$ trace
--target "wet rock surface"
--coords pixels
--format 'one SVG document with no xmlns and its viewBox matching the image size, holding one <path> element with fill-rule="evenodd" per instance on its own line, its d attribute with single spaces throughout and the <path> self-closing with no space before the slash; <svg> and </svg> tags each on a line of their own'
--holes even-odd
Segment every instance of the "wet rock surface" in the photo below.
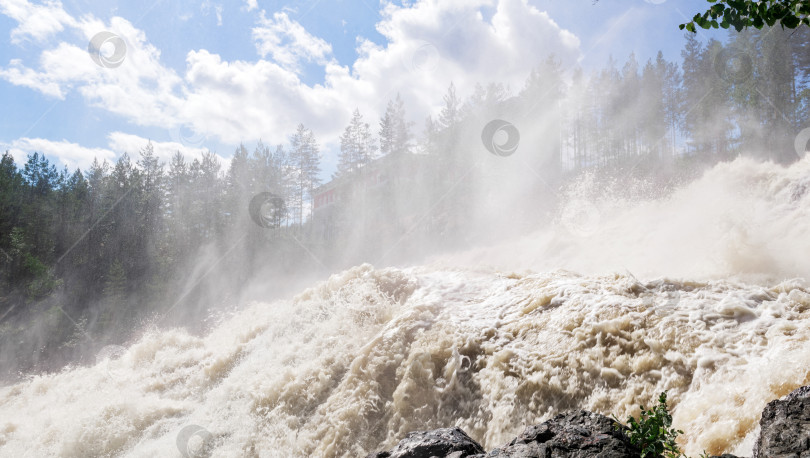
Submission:
<svg viewBox="0 0 810 458">
<path fill-rule="evenodd" d="M 619 458 L 636 456 L 640 454 L 631 443 L 625 432 L 614 427 L 615 422 L 609 418 L 596 413 L 580 410 L 580 411 L 559 415 L 544 423 L 526 428 L 519 436 L 504 446 L 480 457 L 524 458 L 537 457 L 558 457 L 583 458 L 588 457 Z"/>
<path fill-rule="evenodd" d="M 366 458 L 421 458 L 442 457 L 463 458 L 485 453 L 481 445 L 468 436 L 464 431 L 457 427 L 443 428 L 430 431 L 411 432 L 394 448 L 386 452 L 378 452 L 369 454 Z"/>
<path fill-rule="evenodd" d="M 366 458 L 429 458 L 433 457 L 472 458 L 521 458 L 538 457 L 561 458 L 565 457 L 578 458 L 590 457 L 617 458 L 639 456 L 624 432 L 613 427 L 614 421 L 602 415 L 582 410 L 558 416 L 541 424 L 528 427 L 517 437 L 505 445 L 487 454 L 480 445 L 458 428 L 448 428 L 431 431 L 411 433 L 390 451 L 369 454 Z"/>
<path fill-rule="evenodd" d="M 760 422 L 761 432 L 754 448 L 754 458 L 810 458 L 810 386 L 804 386 L 794 391 L 781 399 L 772 401 L 764 408 Z"/>
<path fill-rule="evenodd" d="M 625 430 L 616 430 L 614 420 L 599 414 L 582 410 L 559 415 L 541 424 L 527 427 L 520 435 L 506 444 L 487 453 L 479 444 L 458 427 L 411 433 L 390 451 L 368 454 L 367 458 L 583 458 L 591 457 L 606 458 L 636 458 L 641 454 L 630 442 Z M 760 423 L 761 431 L 753 452 L 753 458 L 810 458 L 810 385 L 798 389 L 781 399 L 770 402 L 763 411 Z M 735 455 L 722 454 L 710 458 L 740 458 Z"/>
</svg>

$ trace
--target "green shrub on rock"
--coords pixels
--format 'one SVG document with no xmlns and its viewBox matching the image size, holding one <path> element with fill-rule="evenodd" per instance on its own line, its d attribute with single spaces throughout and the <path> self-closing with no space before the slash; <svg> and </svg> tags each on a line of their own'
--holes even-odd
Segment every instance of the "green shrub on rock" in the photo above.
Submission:
<svg viewBox="0 0 810 458">
<path fill-rule="evenodd" d="M 632 444 L 636 445 L 641 450 L 641 458 L 677 458 L 685 456 L 680 450 L 675 440 L 683 431 L 671 428 L 672 418 L 667 405 L 667 392 L 662 392 L 659 397 L 657 405 L 648 410 L 644 406 L 640 406 L 641 412 L 639 418 L 629 416 L 627 420 L 628 435 Z M 616 427 L 621 428 L 620 420 L 613 415 L 617 423 Z"/>
</svg>

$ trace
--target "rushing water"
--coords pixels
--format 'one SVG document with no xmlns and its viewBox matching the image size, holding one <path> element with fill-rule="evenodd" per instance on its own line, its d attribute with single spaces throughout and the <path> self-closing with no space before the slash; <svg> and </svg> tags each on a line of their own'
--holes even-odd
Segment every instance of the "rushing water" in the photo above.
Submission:
<svg viewBox="0 0 810 458">
<path fill-rule="evenodd" d="M 458 425 L 489 449 L 559 412 L 579 407 L 624 418 L 668 389 L 676 427 L 685 431 L 681 441 L 687 453 L 751 453 L 763 405 L 810 381 L 810 290 L 803 278 L 810 278 L 810 159 L 786 168 L 743 160 L 716 166 L 700 179 L 662 200 L 636 202 L 574 195 L 553 226 L 522 239 L 443 258 L 418 267 L 377 269 L 367 264 L 337 274 L 288 301 L 256 303 L 223 320 L 205 337 L 195 337 L 179 329 L 150 331 L 129 348 L 108 349 L 94 366 L 71 368 L 0 389 L 0 456 L 200 456 L 203 445 L 212 456 L 355 456 L 392 445 L 411 430 Z"/>
</svg>

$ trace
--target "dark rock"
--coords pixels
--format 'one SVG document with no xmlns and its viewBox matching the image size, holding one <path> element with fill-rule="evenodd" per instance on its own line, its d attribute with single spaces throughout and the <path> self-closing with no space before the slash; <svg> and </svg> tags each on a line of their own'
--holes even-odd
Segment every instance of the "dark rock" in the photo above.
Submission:
<svg viewBox="0 0 810 458">
<path fill-rule="evenodd" d="M 487 457 L 512 458 L 584 458 L 588 457 L 611 458 L 639 457 L 639 452 L 630 442 L 624 430 L 617 430 L 614 426 L 615 422 L 609 418 L 602 415 L 582 410 L 557 416 L 539 425 L 529 427 L 519 436 L 504 446 L 491 452 Z"/>
<path fill-rule="evenodd" d="M 602 415 L 582 410 L 557 416 L 541 424 L 528 427 L 516 438 L 505 445 L 487 454 L 479 444 L 458 427 L 411 433 L 390 451 L 368 454 L 367 458 L 589 458 L 634 458 L 640 455 L 638 449 L 631 444 L 624 428 L 616 430 L 614 421 Z M 754 448 L 753 458 L 810 458 L 810 386 L 805 386 L 794 391 L 784 398 L 770 402 L 763 411 L 760 423 L 761 431 Z M 730 454 L 711 456 L 711 458 L 739 458 Z"/>
<path fill-rule="evenodd" d="M 457 427 L 445 428 L 430 431 L 414 432 L 409 433 L 399 444 L 389 451 L 368 454 L 366 458 L 429 458 L 433 457 L 450 458 L 465 458 L 485 452 L 481 445 L 469 437 L 464 431 Z"/>
<path fill-rule="evenodd" d="M 754 458 L 810 458 L 810 386 L 804 386 L 794 391 L 782 399 L 771 401 L 763 411 L 760 423 L 761 430 L 760 435 L 754 447 Z"/>
</svg>

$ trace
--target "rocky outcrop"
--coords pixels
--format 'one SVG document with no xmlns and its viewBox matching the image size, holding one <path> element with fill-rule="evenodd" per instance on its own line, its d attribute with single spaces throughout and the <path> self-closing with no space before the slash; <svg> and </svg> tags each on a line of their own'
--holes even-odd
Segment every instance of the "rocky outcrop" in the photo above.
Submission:
<svg viewBox="0 0 810 458">
<path fill-rule="evenodd" d="M 390 451 L 369 454 L 367 458 L 588 458 L 635 458 L 641 455 L 630 442 L 624 430 L 614 428 L 614 420 L 599 414 L 582 410 L 559 415 L 541 424 L 528 427 L 517 437 L 505 445 L 488 453 L 462 430 L 458 427 L 411 433 Z M 784 398 L 770 402 L 763 411 L 760 423 L 761 431 L 754 449 L 754 458 L 810 458 L 810 386 L 805 386 L 794 391 Z M 734 455 L 724 454 L 710 458 L 739 458 Z"/>
<path fill-rule="evenodd" d="M 587 457 L 620 458 L 639 455 L 638 451 L 630 442 L 624 430 L 616 429 L 614 421 L 602 415 L 581 410 L 577 412 L 559 415 L 539 425 L 528 427 L 516 438 L 504 446 L 494 450 L 486 456 L 508 458 L 557 457 L 583 458 Z"/>
<path fill-rule="evenodd" d="M 464 431 L 457 427 L 443 428 L 431 431 L 413 432 L 407 434 L 406 438 L 400 441 L 398 445 L 389 451 L 368 454 L 366 458 L 422 458 L 441 457 L 464 458 L 485 453 L 481 445 L 469 437 Z"/>
<path fill-rule="evenodd" d="M 761 432 L 754 448 L 754 458 L 810 458 L 810 386 L 805 386 L 794 391 L 782 399 L 772 401 L 764 408 L 760 422 Z"/>
<path fill-rule="evenodd" d="M 528 427 L 517 437 L 504 446 L 486 454 L 482 447 L 459 428 L 442 429 L 431 431 L 411 433 L 394 448 L 387 452 L 372 453 L 366 458 L 430 458 L 434 456 L 451 458 L 483 458 L 487 457 L 514 458 L 547 457 L 561 458 L 565 457 L 578 458 L 592 457 L 609 458 L 620 458 L 638 456 L 638 453 L 630 443 L 624 431 L 615 429 L 613 419 L 583 410 L 559 415 L 550 420 L 538 425 Z"/>
</svg>

